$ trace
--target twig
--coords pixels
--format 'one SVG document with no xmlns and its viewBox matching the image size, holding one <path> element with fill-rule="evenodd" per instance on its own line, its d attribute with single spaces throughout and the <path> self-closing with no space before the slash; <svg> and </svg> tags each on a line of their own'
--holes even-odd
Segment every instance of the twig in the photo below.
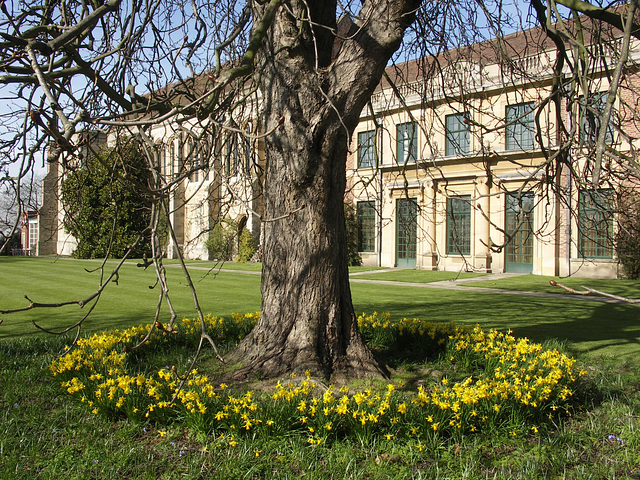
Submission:
<svg viewBox="0 0 640 480">
<path fill-rule="evenodd" d="M 593 294 L 602 296 L 620 301 L 625 303 L 634 304 L 640 304 L 640 299 L 632 299 L 625 297 L 615 295 L 587 287 L 583 286 L 580 287 L 585 290 L 580 291 L 564 285 L 553 280 L 550 280 L 549 283 L 553 286 L 557 286 L 573 294 L 580 295 L 588 295 Z"/>
</svg>

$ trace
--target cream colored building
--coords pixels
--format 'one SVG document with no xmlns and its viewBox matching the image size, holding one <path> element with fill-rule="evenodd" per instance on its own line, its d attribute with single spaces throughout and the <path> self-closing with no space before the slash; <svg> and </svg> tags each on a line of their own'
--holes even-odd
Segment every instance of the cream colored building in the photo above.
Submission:
<svg viewBox="0 0 640 480">
<path fill-rule="evenodd" d="M 615 179 L 610 173 L 601 175 L 599 187 L 575 180 L 589 178 L 584 158 L 589 127 L 583 106 L 562 104 L 562 118 L 566 125 L 576 125 L 578 141 L 568 150 L 575 179 L 567 168 L 551 170 L 546 165 L 557 154 L 563 137 L 559 135 L 554 106 L 549 101 L 556 52 L 548 40 L 538 40 L 537 48 L 531 48 L 537 29 L 506 38 L 513 60 L 507 71 L 498 61 L 492 42 L 435 59 L 423 59 L 387 69 L 396 86 L 385 82 L 376 91 L 353 136 L 347 173 L 351 186 L 347 196 L 357 210 L 359 251 L 365 265 L 451 271 L 512 272 L 567 276 L 616 277 L 620 272 L 612 242 L 616 230 L 613 206 Z M 639 136 L 633 112 L 624 106 L 637 104 L 638 74 L 631 68 L 614 105 L 617 120 L 607 134 L 607 141 L 619 151 L 628 152 Z M 603 70 L 594 69 L 589 96 L 604 99 L 610 84 Z M 635 62 L 640 52 L 635 44 L 629 62 Z M 537 131 L 549 156 L 544 156 L 536 136 Z M 429 73 L 436 64 L 438 73 L 429 77 Z"/>
<path fill-rule="evenodd" d="M 590 174 L 584 171 L 585 141 L 574 142 L 567 154 L 573 169 L 545 167 L 559 151 L 563 140 L 550 96 L 553 88 L 552 70 L 556 60 L 555 47 L 537 28 L 506 37 L 498 49 L 493 41 L 388 68 L 388 75 L 373 95 L 352 138 L 347 168 L 348 199 L 357 209 L 359 249 L 364 265 L 452 271 L 518 272 L 544 275 L 614 277 L 620 273 L 612 242 L 616 226 L 612 203 L 616 182 L 605 174 L 598 187 L 584 182 Z M 177 239 L 167 244 L 166 255 L 174 259 L 179 248 L 188 259 L 208 259 L 205 243 L 217 219 L 231 219 L 260 239 L 261 167 L 264 163 L 262 144 L 239 133 L 257 129 L 249 120 L 256 103 L 246 107 L 242 121 L 236 119 L 219 144 L 211 145 L 199 126 L 187 121 L 155 126 L 149 134 L 156 146 L 158 164 L 169 192 L 169 211 Z M 640 49 L 634 43 L 626 75 L 615 103 L 616 122 L 607 141 L 620 151 L 630 152 L 640 134 L 635 124 L 635 111 L 625 106 L 640 104 L 636 86 L 640 83 L 635 65 Z M 592 137 L 585 124 L 585 100 L 561 104 L 562 121 L 578 130 L 577 139 Z M 57 221 L 40 223 L 55 232 L 56 253 L 70 254 L 75 242 L 61 228 L 62 207 L 56 198 Z M 607 74 L 599 66 L 593 67 L 588 93 L 579 98 L 604 98 L 609 87 Z M 42 231 L 40 252 L 55 253 L 42 248 Z M 505 65 L 504 54 L 513 59 Z M 59 180 L 60 171 L 51 173 Z"/>
<path fill-rule="evenodd" d="M 241 124 L 234 122 L 234 130 L 225 130 L 216 144 L 207 129 L 190 121 L 156 125 L 146 134 L 153 145 L 152 153 L 162 180 L 161 188 L 165 189 L 170 220 L 175 236 L 168 235 L 164 251 L 167 258 L 177 258 L 179 249 L 186 259 L 208 260 L 210 256 L 206 243 L 214 226 L 221 221 L 228 227 L 237 230 L 236 240 L 243 229 L 248 229 L 258 241 L 260 234 L 260 216 L 262 212 L 260 166 L 263 161 L 258 140 L 251 140 L 240 132 L 250 132 L 255 128 L 248 120 Z M 67 160 L 48 165 L 48 172 L 43 182 L 43 207 L 40 213 L 40 251 L 42 255 L 72 255 L 78 242 L 63 226 L 65 208 L 59 193 L 66 173 L 62 166 Z M 108 136 L 98 135 L 92 142 L 93 148 L 116 143 L 116 132 Z"/>
</svg>

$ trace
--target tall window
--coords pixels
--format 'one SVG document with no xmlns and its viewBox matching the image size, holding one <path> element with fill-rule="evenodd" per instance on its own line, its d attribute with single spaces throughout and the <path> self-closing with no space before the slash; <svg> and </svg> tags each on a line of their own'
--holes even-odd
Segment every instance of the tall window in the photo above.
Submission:
<svg viewBox="0 0 640 480">
<path fill-rule="evenodd" d="M 468 122 L 469 115 L 466 113 L 456 113 L 458 114 L 447 115 L 445 118 L 445 156 L 451 156 L 465 154 L 469 153 L 470 147 L 470 136 Z"/>
<path fill-rule="evenodd" d="M 602 115 L 605 109 L 606 103 L 608 96 L 607 91 L 590 95 L 586 100 L 584 96 L 580 97 L 579 101 L 580 117 L 580 135 L 581 139 L 591 146 L 595 145 L 602 127 Z M 613 126 L 615 122 L 615 115 L 613 111 L 607 126 L 607 130 L 605 136 L 605 143 L 613 143 L 614 134 L 613 131 Z"/>
<path fill-rule="evenodd" d="M 34 256 L 37 249 L 38 237 L 38 230 L 37 225 L 38 227 L 37 219 L 29 219 L 28 221 L 29 243 L 28 248 Z"/>
<path fill-rule="evenodd" d="M 185 145 L 186 151 L 185 150 L 186 163 L 189 173 L 189 180 L 192 182 L 198 182 L 201 178 L 202 159 L 201 150 L 197 142 L 193 138 L 189 137 L 187 140 Z"/>
<path fill-rule="evenodd" d="M 469 255 L 471 250 L 471 211 L 470 196 L 461 196 L 457 197 L 447 198 L 447 254 L 454 255 Z"/>
<path fill-rule="evenodd" d="M 169 169 L 168 171 L 167 157 L 168 157 L 166 145 L 162 145 L 159 150 L 159 162 L 161 171 L 164 176 L 168 175 Z"/>
<path fill-rule="evenodd" d="M 250 178 L 252 174 L 253 158 L 253 148 L 251 140 L 248 135 L 244 137 L 244 159 L 245 165 L 244 164 L 245 175 Z M 252 134 L 252 124 L 248 122 L 246 130 L 248 134 Z"/>
<path fill-rule="evenodd" d="M 170 142 L 169 151 L 169 173 L 171 177 L 172 178 L 173 178 L 175 174 L 176 162 L 176 154 L 175 141 L 173 138 Z"/>
<path fill-rule="evenodd" d="M 534 102 L 529 102 L 520 104 L 507 106 L 506 111 L 506 139 L 505 146 L 506 150 L 524 150 L 533 148 L 535 131 L 534 120 Z"/>
<path fill-rule="evenodd" d="M 363 252 L 375 252 L 375 228 L 376 224 L 375 213 L 375 202 L 371 201 L 357 202 L 357 223 L 358 245 L 358 251 Z"/>
<path fill-rule="evenodd" d="M 225 152 L 225 171 L 226 175 L 231 176 L 236 175 L 238 171 L 238 167 L 240 159 L 240 155 L 237 135 L 234 133 L 230 133 L 227 137 L 225 143 L 226 143 Z"/>
<path fill-rule="evenodd" d="M 587 258 L 613 258 L 613 203 L 614 199 L 613 190 L 609 189 L 597 189 L 595 190 L 583 190 L 579 192 L 578 215 L 578 249 L 581 256 Z"/>
<path fill-rule="evenodd" d="M 415 122 L 409 122 L 407 123 L 397 125 L 396 133 L 397 143 L 397 164 L 403 164 L 415 162 L 417 157 L 417 126 Z"/>
<path fill-rule="evenodd" d="M 358 133 L 358 168 L 370 168 L 375 166 L 375 129 Z"/>
</svg>

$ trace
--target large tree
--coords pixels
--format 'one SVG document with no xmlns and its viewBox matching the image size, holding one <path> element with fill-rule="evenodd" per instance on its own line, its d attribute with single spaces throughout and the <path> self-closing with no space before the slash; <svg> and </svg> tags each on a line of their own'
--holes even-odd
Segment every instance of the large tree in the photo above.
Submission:
<svg viewBox="0 0 640 480">
<path fill-rule="evenodd" d="M 415 0 L 400 0 L 391 2 L 365 2 L 354 22 L 347 17 L 340 21 L 336 19 L 337 2 L 288 2 L 287 7 L 279 9 L 258 53 L 256 70 L 260 72 L 259 85 L 262 96 L 261 121 L 267 130 L 283 125 L 265 139 L 266 166 L 265 179 L 265 238 L 263 255 L 262 308 L 259 324 L 237 350 L 238 357 L 248 360 L 250 369 L 258 368 L 271 373 L 308 370 L 325 376 L 332 373 L 359 374 L 378 373 L 378 368 L 358 332 L 349 287 L 343 200 L 345 191 L 347 147 L 361 112 L 381 78 L 388 61 L 400 45 L 405 31 L 412 22 L 420 2 Z M 254 18 L 263 18 L 265 6 L 254 5 Z"/>
<path fill-rule="evenodd" d="M 522 4 L 478 1 L 368 0 L 353 2 L 303 0 L 176 2 L 169 0 L 92 2 L 41 0 L 22 0 L 12 12 L 3 1 L 0 6 L 5 17 L 0 21 L 3 75 L 0 83 L 16 106 L 14 130 L 4 131 L 6 151 L 14 151 L 22 140 L 21 158 L 33 165 L 34 152 L 48 140 L 48 160 L 54 162 L 78 156 L 78 130 L 122 125 L 143 142 L 154 181 L 148 190 L 157 198 L 149 228 L 158 229 L 160 215 L 168 211 L 166 198 L 180 180 L 163 178 L 156 168 L 160 156 L 149 130 L 156 124 L 194 122 L 215 136 L 235 126 L 223 125 L 257 88 L 258 132 L 254 137 L 264 141 L 265 159 L 264 186 L 263 299 L 260 322 L 232 356 L 244 364 L 243 373 L 259 370 L 268 375 L 307 369 L 318 375 L 378 375 L 384 373 L 358 334 L 349 288 L 344 218 L 345 168 L 349 143 L 360 116 L 395 53 L 407 38 L 402 54 L 407 58 L 429 55 L 437 61 L 415 62 L 424 69 L 410 80 L 444 75 L 443 52 L 456 51 L 449 59 L 464 61 L 479 41 L 493 37 L 494 56 L 515 71 L 511 54 L 526 55 L 526 48 L 511 49 L 506 34 L 530 25 L 517 22 Z M 562 80 L 568 62 L 579 80 L 589 77 L 580 70 L 581 57 L 566 52 L 585 45 L 580 29 L 564 27 L 568 16 L 580 25 L 579 12 L 610 25 L 628 39 L 638 35 L 633 11 L 626 17 L 609 7 L 573 0 L 531 0 L 532 10 L 544 33 L 557 46 L 556 83 L 545 103 L 556 102 L 557 123 L 564 124 L 559 97 L 577 95 Z M 566 159 L 564 145 L 576 139 L 575 129 L 560 127 L 562 148 L 549 152 L 542 168 L 552 179 Z M 153 248 L 162 296 L 167 292 L 158 248 Z M 605 141 L 600 137 L 594 156 L 594 169 L 601 170 Z M 624 66 L 625 43 L 621 46 L 620 64 Z M 573 10 L 558 10 L 558 4 Z M 190 175 L 196 167 L 181 172 Z"/>
</svg>

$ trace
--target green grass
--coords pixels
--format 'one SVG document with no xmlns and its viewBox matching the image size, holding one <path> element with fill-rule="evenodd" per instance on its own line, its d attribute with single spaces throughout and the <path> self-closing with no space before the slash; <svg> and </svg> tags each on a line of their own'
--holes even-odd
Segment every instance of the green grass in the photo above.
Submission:
<svg viewBox="0 0 640 480">
<path fill-rule="evenodd" d="M 13 257 L 0 257 L 0 276 L 3 280 L 0 289 L 0 310 L 28 306 L 25 295 L 38 303 L 50 303 L 83 299 L 96 290 L 100 280 L 100 272 L 89 273 L 83 269 L 96 269 L 98 262 L 43 258 Z M 158 298 L 158 288 L 149 289 L 155 282 L 155 274 L 151 267 L 146 270 L 136 267 L 134 263 L 124 265 L 121 270 L 118 283 L 107 287 L 95 310 L 84 325 L 87 332 L 115 328 L 124 328 L 152 321 Z M 192 280 L 196 286 L 201 307 L 204 313 L 214 312 L 220 316 L 227 316 L 236 311 L 257 311 L 260 306 L 260 277 L 256 275 L 231 274 L 214 270 L 191 269 Z M 34 319 L 45 328 L 57 328 L 74 323 L 82 318 L 86 310 L 74 305 L 53 309 L 39 309 L 2 316 L 4 322 L 0 327 L 0 340 L 38 332 L 30 323 Z M 167 272 L 173 305 L 179 316 L 196 316 L 192 296 L 179 267 L 169 266 Z M 107 275 L 113 268 L 113 263 L 108 263 L 106 271 Z"/>
<path fill-rule="evenodd" d="M 391 285 L 351 284 L 356 311 L 387 311 L 396 317 L 418 317 L 436 322 L 479 323 L 485 328 L 495 327 L 540 341 L 549 339 L 577 354 L 588 373 L 582 392 L 585 410 L 552 426 L 551 430 L 517 439 L 507 435 L 471 436 L 460 441 L 446 440 L 423 452 L 390 442 L 377 441 L 367 444 L 352 440 L 338 440 L 329 447 L 311 448 L 301 436 L 243 439 L 235 449 L 214 435 L 205 435 L 178 424 L 167 427 L 91 415 L 62 390 L 45 367 L 68 339 L 39 335 L 29 322 L 35 318 L 48 327 L 61 326 L 79 318 L 82 310 L 75 306 L 1 315 L 0 340 L 0 479 L 86 479 L 261 478 L 362 479 L 487 478 L 510 479 L 558 478 L 579 479 L 640 478 L 640 381 L 638 376 L 640 333 L 637 306 L 483 293 Z M 39 258 L 0 258 L 0 309 L 25 306 L 24 294 L 39 302 L 78 299 L 94 290 L 99 274 L 84 272 L 83 268 L 95 268 L 97 263 Z M 127 327 L 151 320 L 158 292 L 147 287 L 154 281 L 153 272 L 126 265 L 117 284 L 108 289 L 86 326 L 87 331 Z M 258 275 L 209 272 L 192 268 L 204 312 L 220 315 L 258 310 L 260 301 Z M 193 316 L 192 300 L 177 268 L 168 268 L 174 302 L 180 315 Z M 633 297 L 633 282 L 570 279 L 596 288 Z M 397 364 L 396 378 L 409 377 L 440 366 L 420 363 Z M 542 278 L 525 276 L 503 281 L 512 287 L 535 291 Z M 365 275 L 389 280 L 400 271 Z M 435 272 L 404 271 L 414 277 L 427 278 Z M 609 439 L 610 434 L 626 443 Z"/>
<path fill-rule="evenodd" d="M 277 437 L 242 436 L 234 448 L 217 434 L 202 433 L 177 423 L 167 426 L 113 419 L 89 414 L 86 407 L 76 402 L 60 388 L 59 382 L 46 369 L 52 354 L 60 349 L 65 339 L 46 337 L 30 337 L 0 343 L 0 479 L 68 479 L 175 479 L 250 479 L 273 478 L 293 479 L 299 477 L 315 479 L 466 479 L 488 478 L 508 479 L 565 478 L 569 479 L 636 478 L 640 473 L 640 393 L 636 372 L 621 362 L 601 362 L 587 366 L 589 374 L 582 387 L 585 410 L 551 424 L 550 429 L 515 438 L 505 433 L 440 440 L 422 453 L 407 444 L 380 440 L 363 442 L 353 439 L 337 440 L 328 446 L 310 447 L 304 435 L 285 435 Z M 404 364 L 395 374 L 401 376 L 425 367 L 418 364 Z"/>
<path fill-rule="evenodd" d="M 228 262 L 194 261 L 186 261 L 186 263 L 189 267 L 206 268 L 214 270 L 232 270 L 252 272 L 261 272 L 262 267 L 262 263 L 250 263 Z"/>
<path fill-rule="evenodd" d="M 577 352 L 589 352 L 594 355 L 615 357 L 640 365 L 640 306 L 529 297 L 508 295 L 467 292 L 411 287 L 379 286 L 355 283 L 351 286 L 356 312 L 389 312 L 396 317 L 417 317 L 436 322 L 453 322 L 461 324 L 480 324 L 485 328 L 511 329 L 516 334 L 540 342 L 550 339 L 568 340 Z"/>
<path fill-rule="evenodd" d="M 414 283 L 429 283 L 441 281 L 454 280 L 481 277 L 487 274 L 464 272 L 446 272 L 409 269 L 403 269 L 399 270 L 394 270 L 378 273 L 367 274 L 364 278 L 372 280 L 381 280 Z"/>
<path fill-rule="evenodd" d="M 261 272 L 262 266 L 262 262 L 254 263 L 224 262 L 190 261 L 186 261 L 187 265 L 192 268 L 208 268 L 214 270 L 233 270 L 251 272 Z M 353 266 L 348 268 L 350 273 L 364 272 L 368 272 L 386 269 L 382 267 L 358 266 Z M 170 261 L 172 265 L 176 265 L 178 261 Z"/>
<path fill-rule="evenodd" d="M 471 288 L 464 292 L 441 289 L 430 289 L 401 285 L 378 285 L 353 282 L 351 286 L 356 312 L 389 312 L 395 317 L 417 317 L 431 321 L 481 325 L 488 328 L 511 329 L 519 336 L 524 336 L 540 342 L 550 338 L 570 341 L 575 351 L 625 359 L 640 366 L 640 306 L 507 295 L 476 292 Z M 100 272 L 88 273 L 83 268 L 96 268 L 97 262 L 20 257 L 0 257 L 0 278 L 12 280 L 2 282 L 0 289 L 0 310 L 28 305 L 23 295 L 42 303 L 85 298 L 97 287 Z M 118 284 L 108 287 L 95 310 L 84 326 L 86 331 L 128 327 L 152 321 L 159 291 L 149 289 L 155 278 L 154 272 L 128 264 L 123 267 Z M 259 275 L 237 274 L 208 270 L 209 263 L 190 262 L 193 281 L 196 285 L 203 312 L 222 316 L 259 310 L 260 303 Z M 74 305 L 55 309 L 39 309 L 2 316 L 4 322 L 0 327 L 0 340 L 38 333 L 30 321 L 36 319 L 43 327 L 54 328 L 71 324 L 82 317 L 84 310 Z M 172 299 L 179 316 L 195 317 L 193 301 L 179 268 L 172 266 L 167 268 Z M 455 273 L 403 270 L 384 273 L 370 273 L 357 278 L 392 280 L 404 273 L 409 276 L 442 280 Z M 522 276 L 491 282 L 509 285 L 544 289 L 548 282 L 545 277 Z M 629 293 L 634 282 L 623 280 L 591 280 L 601 289 L 614 292 Z M 562 279 L 571 281 L 585 283 L 583 279 Z"/>
<path fill-rule="evenodd" d="M 640 298 L 640 280 L 616 279 L 618 280 L 568 277 L 556 277 L 533 275 L 524 275 L 496 280 L 484 281 L 480 280 L 466 285 L 473 287 L 480 287 L 522 291 L 528 291 L 561 294 L 565 294 L 570 293 L 560 287 L 549 285 L 551 280 L 581 291 L 583 286 L 616 295 L 628 298 Z"/>
</svg>

